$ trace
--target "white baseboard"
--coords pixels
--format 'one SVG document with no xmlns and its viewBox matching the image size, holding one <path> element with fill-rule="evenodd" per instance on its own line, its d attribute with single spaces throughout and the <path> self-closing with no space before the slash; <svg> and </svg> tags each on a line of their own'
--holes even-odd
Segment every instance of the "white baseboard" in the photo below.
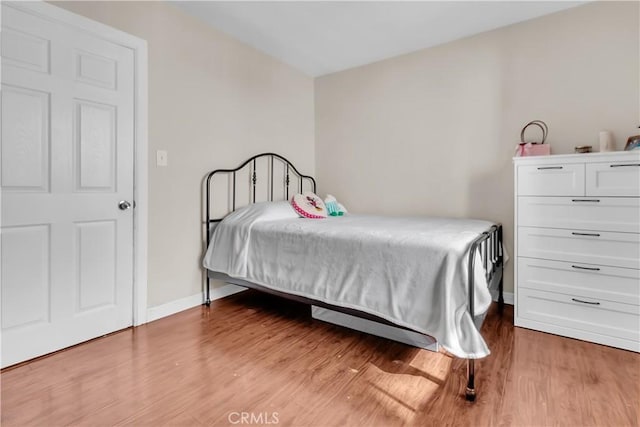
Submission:
<svg viewBox="0 0 640 427">
<path fill-rule="evenodd" d="M 204 296 L 201 292 L 194 295 L 176 300 L 158 306 L 147 308 L 147 322 L 151 322 L 174 314 L 199 305 L 204 304 Z M 226 297 L 245 290 L 246 288 L 230 284 L 226 284 L 223 286 L 211 289 L 210 297 L 212 301 Z"/>
</svg>

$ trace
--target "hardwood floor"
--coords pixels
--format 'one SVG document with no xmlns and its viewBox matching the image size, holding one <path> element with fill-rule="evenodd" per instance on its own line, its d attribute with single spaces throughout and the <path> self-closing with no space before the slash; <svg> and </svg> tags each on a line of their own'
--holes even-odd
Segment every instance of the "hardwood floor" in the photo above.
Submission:
<svg viewBox="0 0 640 427">
<path fill-rule="evenodd" d="M 283 425 L 291 426 L 503 425 L 594 425 L 637 426 L 640 400 L 640 354 L 512 327 L 513 311 L 509 306 L 501 317 L 493 306 L 482 330 L 493 354 L 477 363 L 477 402 L 464 401 L 465 362 L 443 353 L 433 353 L 312 320 L 307 306 L 251 291 L 213 302 L 211 308 L 197 307 L 134 329 L 125 330 L 1 372 L 1 426 L 106 425 Z"/>
</svg>

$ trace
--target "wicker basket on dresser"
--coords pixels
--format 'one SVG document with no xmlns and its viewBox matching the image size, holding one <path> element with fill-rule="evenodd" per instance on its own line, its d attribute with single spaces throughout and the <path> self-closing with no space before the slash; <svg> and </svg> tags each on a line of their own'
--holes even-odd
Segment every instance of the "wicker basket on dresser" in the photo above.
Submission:
<svg viewBox="0 0 640 427">
<path fill-rule="evenodd" d="M 514 158 L 515 180 L 515 325 L 532 329 L 640 352 L 640 151 L 627 152 L 597 153 Z"/>
</svg>

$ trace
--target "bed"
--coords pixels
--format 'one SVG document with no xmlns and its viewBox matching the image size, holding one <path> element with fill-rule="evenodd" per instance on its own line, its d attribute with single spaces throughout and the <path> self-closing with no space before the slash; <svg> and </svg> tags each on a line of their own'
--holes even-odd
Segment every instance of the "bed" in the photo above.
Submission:
<svg viewBox="0 0 640 427">
<path fill-rule="evenodd" d="M 479 331 L 492 299 L 491 290 L 498 294 L 499 307 L 503 306 L 503 261 L 501 225 L 479 220 L 417 217 L 391 217 L 352 214 L 318 220 L 299 217 L 288 202 L 291 195 L 305 191 L 316 192 L 316 183 L 313 177 L 303 174 L 287 159 L 275 153 L 263 153 L 250 158 L 236 168 L 213 170 L 205 178 L 205 229 L 208 247 L 202 262 L 207 271 L 205 304 L 210 305 L 210 283 L 212 279 L 250 288 L 311 304 L 314 317 L 327 321 L 433 350 L 436 343 L 455 356 L 467 359 L 467 383 L 465 394 L 467 400 L 475 400 L 475 360 L 487 356 L 490 352 Z"/>
</svg>

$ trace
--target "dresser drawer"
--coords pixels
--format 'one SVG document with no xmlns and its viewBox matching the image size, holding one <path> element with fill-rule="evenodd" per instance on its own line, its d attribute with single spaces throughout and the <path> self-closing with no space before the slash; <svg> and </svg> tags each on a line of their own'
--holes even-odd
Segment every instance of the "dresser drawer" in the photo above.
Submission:
<svg viewBox="0 0 640 427">
<path fill-rule="evenodd" d="M 640 196 L 640 161 L 630 162 L 618 162 L 596 163 L 586 164 L 586 196 L 625 196 L 636 197 Z"/>
<path fill-rule="evenodd" d="M 517 178 L 517 191 L 520 196 L 581 196 L 585 194 L 585 164 L 550 164 L 548 165 L 524 165 L 518 167 Z"/>
<path fill-rule="evenodd" d="M 595 264 L 635 269 L 640 269 L 640 234 L 628 233 L 557 229 L 530 227 L 518 227 L 518 255 L 528 257 L 579 263 Z"/>
<path fill-rule="evenodd" d="M 522 257 L 518 257 L 518 293 L 524 288 L 572 296 L 578 295 L 590 302 L 616 302 L 640 306 L 640 270 L 593 265 L 579 264 Z M 587 270 L 574 267 L 598 268 L 599 270 Z"/>
<path fill-rule="evenodd" d="M 640 306 L 602 300 L 599 305 L 585 303 L 593 301 L 578 294 L 564 294 L 531 289 L 522 287 L 518 292 L 518 317 L 523 319 L 537 322 L 544 331 L 555 332 L 559 328 L 566 328 L 587 334 L 592 340 L 594 335 L 613 337 L 634 342 L 640 341 Z M 568 335 L 580 338 L 580 333 Z M 548 325 L 547 329 L 542 325 Z"/>
<path fill-rule="evenodd" d="M 576 230 L 589 230 L 640 233 L 640 198 L 575 197 L 517 197 L 518 225 L 551 228 L 562 228 Z"/>
</svg>

